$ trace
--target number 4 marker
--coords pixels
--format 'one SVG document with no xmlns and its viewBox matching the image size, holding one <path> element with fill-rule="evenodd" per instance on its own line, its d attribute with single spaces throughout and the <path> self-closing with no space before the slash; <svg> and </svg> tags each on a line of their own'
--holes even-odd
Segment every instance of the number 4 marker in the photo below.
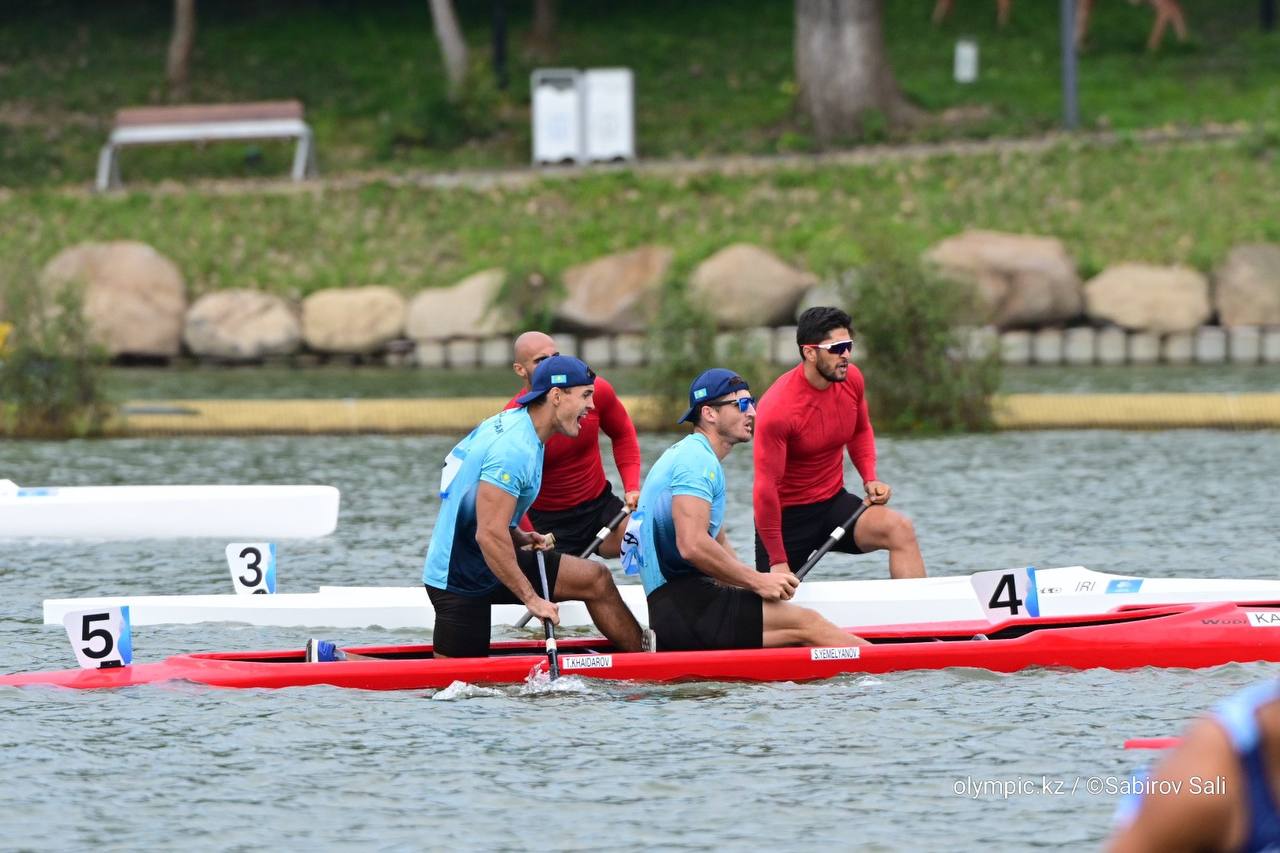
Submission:
<svg viewBox="0 0 1280 853">
<path fill-rule="evenodd" d="M 976 573 L 971 576 L 971 583 L 986 617 L 989 621 L 994 622 L 1014 617 L 1036 617 L 1040 616 L 1034 566 L 1013 569 L 997 570 Z"/>
</svg>

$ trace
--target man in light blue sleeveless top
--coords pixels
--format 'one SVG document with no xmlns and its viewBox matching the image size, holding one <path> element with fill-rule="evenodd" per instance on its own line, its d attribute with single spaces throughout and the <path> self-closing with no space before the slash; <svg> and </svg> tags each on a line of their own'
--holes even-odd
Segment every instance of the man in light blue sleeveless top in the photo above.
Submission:
<svg viewBox="0 0 1280 853">
<path fill-rule="evenodd" d="M 690 408 L 679 421 L 693 423 L 694 432 L 667 450 L 644 479 L 638 506 L 624 536 L 624 566 L 640 572 L 648 600 L 650 623 L 662 651 L 795 645 L 846 646 L 863 643 L 813 611 L 787 603 L 800 581 L 789 571 L 762 573 L 742 562 L 728 544 L 723 527 L 725 503 L 724 473 L 721 462 L 735 445 L 752 440 L 756 409 L 746 382 L 730 370 L 715 367 L 696 378 L 689 391 Z"/>
<path fill-rule="evenodd" d="M 1210 717 L 1194 723 L 1180 744 L 1147 776 L 1136 776 L 1140 794 L 1123 803 L 1116 817 L 1120 826 L 1109 847 L 1115 853 L 1139 851 L 1280 851 L 1280 808 L 1276 796 L 1280 788 L 1280 682 L 1272 681 L 1247 688 L 1221 702 Z"/>
<path fill-rule="evenodd" d="M 621 651 L 640 651 L 642 642 L 641 628 L 623 601 L 606 566 L 553 551 L 542 533 L 521 531 L 517 525 L 537 495 L 542 478 L 543 450 L 546 439 L 557 432 L 575 438 L 592 405 L 594 374 L 581 360 L 567 356 L 555 356 L 542 361 L 533 374 L 530 391 L 518 398 L 519 408 L 506 410 L 485 420 L 449 452 L 441 476 L 442 503 L 425 560 L 423 580 L 435 611 L 433 638 L 435 654 L 442 657 L 474 657 L 488 654 L 492 604 L 524 604 L 535 617 L 559 623 L 558 609 L 553 601 L 583 600 L 597 628 Z M 543 597 L 535 550 L 543 551 L 551 602 Z"/>
</svg>

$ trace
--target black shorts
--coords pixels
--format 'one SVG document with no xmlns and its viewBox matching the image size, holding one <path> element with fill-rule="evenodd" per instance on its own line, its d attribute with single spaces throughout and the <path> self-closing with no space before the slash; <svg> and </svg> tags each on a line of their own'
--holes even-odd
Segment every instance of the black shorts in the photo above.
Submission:
<svg viewBox="0 0 1280 853">
<path fill-rule="evenodd" d="M 825 543 L 834 529 L 843 524 L 861 503 L 862 499 L 842 489 L 837 494 L 826 500 L 814 503 L 783 508 L 781 519 L 783 541 L 788 563 L 792 571 L 798 570 L 815 550 Z M 863 554 L 856 544 L 854 530 L 850 529 L 834 546 L 832 550 L 850 554 Z M 768 556 L 758 532 L 755 537 L 756 551 L 756 566 L 758 571 L 768 572 L 770 567 Z"/>
<path fill-rule="evenodd" d="M 500 585 L 489 594 L 480 596 L 466 596 L 427 585 L 426 590 L 435 611 L 433 643 L 436 650 L 447 657 L 483 657 L 488 655 L 491 629 L 491 605 L 522 603 L 506 585 Z M 518 566 L 538 594 L 542 596 L 542 586 L 535 551 L 516 550 Z M 547 581 L 554 601 L 560 557 L 555 551 L 544 552 Z"/>
<path fill-rule="evenodd" d="M 596 497 L 564 510 L 542 511 L 530 508 L 527 515 L 538 533 L 554 533 L 557 551 L 577 556 L 581 554 L 594 540 L 600 529 L 609 523 L 622 509 L 625 503 L 612 492 L 611 486 L 607 481 L 603 491 Z"/>
<path fill-rule="evenodd" d="M 763 644 L 763 599 L 749 590 L 722 585 L 707 576 L 696 575 L 669 581 L 648 596 L 649 622 L 657 636 L 659 649 L 664 651 L 720 649 L 761 648 Z"/>
</svg>

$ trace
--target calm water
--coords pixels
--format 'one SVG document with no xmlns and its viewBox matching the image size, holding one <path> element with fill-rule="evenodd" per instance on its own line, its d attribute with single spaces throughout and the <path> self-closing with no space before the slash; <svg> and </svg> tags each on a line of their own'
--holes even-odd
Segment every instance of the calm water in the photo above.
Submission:
<svg viewBox="0 0 1280 853">
<path fill-rule="evenodd" d="M 0 689 L 0 741 L 7 778 L 0 788 L 0 847 L 42 849 L 285 848 L 360 849 L 939 849 L 1080 847 L 1104 838 L 1114 800 L 1085 792 L 1089 779 L 1123 774 L 1142 759 L 1119 748 L 1126 737 L 1177 733 L 1184 721 L 1235 688 L 1273 674 L 1271 665 L 1193 671 L 987 673 L 952 671 L 844 678 L 815 684 L 638 686 L 594 683 L 551 695 L 512 689 L 380 694 L 322 688 L 279 691 L 223 691 L 178 684 L 103 693 Z M 1123 573 L 1274 577 L 1280 503 L 1280 433 L 1165 432 L 1161 433 L 1031 433 L 915 441 L 881 440 L 880 476 L 895 486 L 895 504 L 914 517 L 933 574 L 1015 565 L 1083 565 Z M 279 567 L 281 588 L 302 592 L 324 584 L 415 584 L 437 505 L 432 488 L 448 438 L 229 439 L 0 444 L 0 474 L 23 484 L 320 482 L 343 489 L 339 532 L 324 540 L 281 543 Z M 74 663 L 62 629 L 40 625 L 42 598 L 106 593 L 217 592 L 230 589 L 220 541 L 3 544 L 0 548 L 0 671 L 65 667 Z M 305 638 L 296 630 L 216 625 L 139 628 L 134 635 L 137 660 L 193 649 L 299 647 Z M 746 554 L 750 533 L 750 455 L 741 448 L 728 459 L 730 539 Z M 1063 783 L 1063 792 L 971 798 L 957 788 L 1017 779 Z M 835 555 L 815 571 L 823 579 L 879 577 L 885 560 Z M 415 633 L 362 630 L 335 637 L 350 643 L 416 639 Z M 674 437 L 642 436 L 646 464 Z"/>
</svg>

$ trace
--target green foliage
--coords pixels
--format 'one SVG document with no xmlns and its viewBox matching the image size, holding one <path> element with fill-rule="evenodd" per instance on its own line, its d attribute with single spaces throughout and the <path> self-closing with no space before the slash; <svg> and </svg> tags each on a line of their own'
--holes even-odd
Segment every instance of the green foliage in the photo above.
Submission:
<svg viewBox="0 0 1280 853">
<path fill-rule="evenodd" d="M 71 286 L 63 287 L 49 306 L 39 288 L 11 286 L 5 298 L 14 321 L 7 348 L 0 353 L 0 434 L 17 437 L 77 437 L 101 435 L 114 410 L 105 387 L 106 353 L 93 343 L 82 309 L 81 289 Z"/>
<path fill-rule="evenodd" d="M 192 101 L 215 103 L 299 97 L 315 129 L 322 174 L 391 166 L 407 169 L 510 166 L 528 164 L 528 80 L 537 60 L 511 50 L 509 109 L 492 109 L 493 73 L 486 67 L 471 76 L 480 89 L 451 104 L 425 1 L 296 0 L 288 3 L 201 3 L 190 86 Z M 562 7 L 556 34 L 561 67 L 629 66 L 636 72 L 638 150 L 648 158 L 805 150 L 807 129 L 795 106 L 794 4 L 772 0 L 649 0 L 643 3 L 580 0 Z M 7 105 L 0 130 L 0 186 L 21 187 L 88 181 L 111 114 L 118 107 L 161 102 L 165 48 L 170 35 L 172 3 L 164 0 L 109 3 L 45 0 L 23 4 L 0 25 L 0 103 Z M 1157 55 L 1147 56 L 1143 43 L 1152 22 L 1148 5 L 1098 3 L 1080 69 L 1080 100 L 1085 128 L 1124 128 L 1266 119 L 1280 107 L 1280 63 L 1276 63 L 1276 35 L 1257 32 L 1256 3 L 1182 0 L 1195 40 L 1183 49 L 1170 37 Z M 886 2 L 884 34 L 894 73 L 908 97 L 936 115 L 956 107 L 968 116 L 921 124 L 907 139 L 1035 134 L 1061 124 L 1058 3 L 1016 3 L 1010 26 L 998 28 L 991 2 L 957 3 L 947 22 L 934 27 L 920 2 Z M 249 175 L 240 145 L 132 148 L 123 156 L 126 181 Z M 491 3 L 454 3 L 470 52 L 480 66 L 490 54 Z M 962 34 L 979 41 L 980 79 L 966 86 L 951 79 L 954 42 Z M 528 38 L 532 3 L 507 3 L 512 47 Z M 290 145 L 266 144 L 261 173 L 280 175 L 288 170 Z M 875 123 L 867 139 L 889 131 Z"/>
<path fill-rule="evenodd" d="M 672 282 L 665 286 L 648 337 L 649 369 L 645 379 L 644 390 L 655 398 L 661 413 L 659 421 L 675 429 L 675 421 L 687 406 L 689 385 L 697 375 L 715 364 L 715 325 L 709 313 L 695 302 L 682 284 Z"/>
<path fill-rule="evenodd" d="M 442 90 L 433 90 L 424 95 L 420 103 L 406 111 L 404 121 L 397 125 L 385 124 L 378 151 L 383 158 L 393 160 L 406 154 L 409 148 L 448 149 L 483 142 L 502 130 L 512 109 L 510 97 L 499 90 L 492 70 L 482 58 L 475 58 L 457 98 L 451 98 Z"/>
<path fill-rule="evenodd" d="M 858 360 L 866 378 L 872 418 L 878 432 L 921 433 L 985 430 L 992 429 L 991 399 L 1000 384 L 1000 365 L 998 349 L 974 354 L 962 325 L 977 315 L 973 289 L 941 280 L 896 251 L 872 251 L 872 262 L 857 277 L 854 323 L 865 354 Z"/>
<path fill-rule="evenodd" d="M 558 280 L 550 279 L 541 272 L 530 270 L 509 273 L 490 306 L 491 310 L 505 312 L 511 316 L 518 330 L 552 330 L 556 307 L 563 301 L 565 294 L 563 284 Z"/>
<path fill-rule="evenodd" d="M 778 376 L 781 371 L 769 358 L 769 347 L 764 341 L 750 337 L 744 333 L 728 333 L 721 336 L 721 340 L 727 342 L 722 346 L 717 346 L 716 360 L 707 366 L 725 367 L 734 371 L 747 381 L 753 396 L 759 398 Z"/>
</svg>

